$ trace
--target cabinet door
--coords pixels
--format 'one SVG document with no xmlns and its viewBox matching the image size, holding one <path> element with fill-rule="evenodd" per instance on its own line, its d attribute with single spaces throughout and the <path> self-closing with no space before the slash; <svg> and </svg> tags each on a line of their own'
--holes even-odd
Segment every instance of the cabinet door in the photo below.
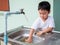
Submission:
<svg viewBox="0 0 60 45">
<path fill-rule="evenodd" d="M 53 12 L 54 16 L 53 14 L 55 21 L 55 30 L 60 31 L 60 0 L 54 0 Z"/>
<path fill-rule="evenodd" d="M 0 11 L 9 11 L 9 0 L 0 0 Z"/>
</svg>

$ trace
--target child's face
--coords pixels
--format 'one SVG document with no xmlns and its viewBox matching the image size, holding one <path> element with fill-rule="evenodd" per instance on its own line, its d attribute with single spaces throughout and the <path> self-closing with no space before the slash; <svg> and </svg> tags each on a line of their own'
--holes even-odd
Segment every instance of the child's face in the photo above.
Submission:
<svg viewBox="0 0 60 45">
<path fill-rule="evenodd" d="M 49 11 L 45 10 L 40 10 L 42 9 L 38 10 L 39 11 L 39 15 L 42 19 L 46 20 L 48 17 Z"/>
</svg>

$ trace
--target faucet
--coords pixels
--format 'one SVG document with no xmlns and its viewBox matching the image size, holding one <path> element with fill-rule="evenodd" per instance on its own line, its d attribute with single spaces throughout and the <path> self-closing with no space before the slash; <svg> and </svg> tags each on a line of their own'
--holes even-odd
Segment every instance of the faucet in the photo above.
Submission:
<svg viewBox="0 0 60 45">
<path fill-rule="evenodd" d="M 25 9 L 20 9 L 20 11 L 13 12 L 9 12 L 5 15 L 17 14 L 24 14 L 25 16 L 25 12 L 23 10 Z"/>
<path fill-rule="evenodd" d="M 20 9 L 21 12 L 18 11 L 14 12 L 8 12 L 4 14 L 5 16 L 5 26 L 4 37 L 4 45 L 7 45 L 8 41 L 7 29 L 7 21 L 8 15 L 15 14 L 21 14 L 25 15 L 25 12 L 23 10 L 25 9 Z"/>
<path fill-rule="evenodd" d="M 25 12 L 23 10 L 25 9 L 21 9 L 21 14 L 24 14 L 25 16 Z"/>
</svg>

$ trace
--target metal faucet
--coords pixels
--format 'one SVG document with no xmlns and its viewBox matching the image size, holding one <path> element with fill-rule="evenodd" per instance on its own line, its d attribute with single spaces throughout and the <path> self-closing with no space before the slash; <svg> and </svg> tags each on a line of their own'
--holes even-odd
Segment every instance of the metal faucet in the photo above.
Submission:
<svg viewBox="0 0 60 45">
<path fill-rule="evenodd" d="M 25 12 L 23 10 L 25 9 L 20 9 L 20 13 L 19 11 L 13 12 L 9 12 L 5 15 L 17 14 L 24 14 L 25 16 Z"/>
<path fill-rule="evenodd" d="M 7 21 L 8 15 L 15 14 L 21 14 L 25 15 L 25 13 L 22 8 L 20 13 L 19 11 L 13 12 L 9 12 L 5 13 L 5 27 L 4 38 L 4 45 L 7 45 L 8 41 L 7 29 Z"/>
</svg>

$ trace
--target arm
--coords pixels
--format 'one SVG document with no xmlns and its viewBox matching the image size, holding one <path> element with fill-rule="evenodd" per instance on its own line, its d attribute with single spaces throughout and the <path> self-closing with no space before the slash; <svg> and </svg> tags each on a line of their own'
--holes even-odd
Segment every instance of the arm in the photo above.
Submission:
<svg viewBox="0 0 60 45">
<path fill-rule="evenodd" d="M 26 40 L 25 41 L 29 43 L 31 43 L 33 38 L 34 29 L 31 29 L 29 35 L 28 39 Z"/>
<path fill-rule="evenodd" d="M 43 29 L 43 30 L 38 32 L 37 35 L 37 36 L 41 36 L 43 34 L 53 30 L 53 28 L 51 27 L 47 27 L 49 28 Z"/>
<path fill-rule="evenodd" d="M 29 32 L 29 37 L 26 41 L 26 42 L 31 43 L 32 41 L 34 31 L 37 29 L 39 22 L 39 17 L 33 24 L 31 27 L 30 34 Z"/>
<path fill-rule="evenodd" d="M 32 38 L 33 37 L 34 29 L 31 29 L 29 34 L 29 38 Z"/>
<path fill-rule="evenodd" d="M 46 33 L 53 30 L 53 27 L 49 27 L 45 29 L 44 29 L 40 32 L 45 33 Z"/>
</svg>

